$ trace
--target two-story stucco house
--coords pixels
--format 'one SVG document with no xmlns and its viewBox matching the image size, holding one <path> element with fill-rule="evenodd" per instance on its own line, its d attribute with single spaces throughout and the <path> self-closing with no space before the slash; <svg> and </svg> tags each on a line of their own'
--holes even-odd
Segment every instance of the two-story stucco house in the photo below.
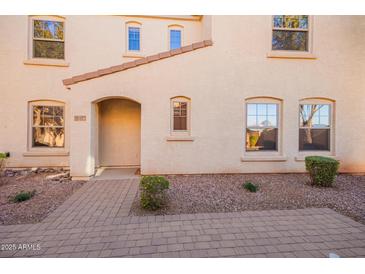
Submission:
<svg viewBox="0 0 365 274">
<path fill-rule="evenodd" d="M 326 155 L 341 160 L 341 172 L 365 172 L 365 16 L 273 16 L 0 16 L 0 151 L 10 151 L 9 167 L 35 167 L 46 166 L 69 167 L 74 178 L 88 178 L 94 175 L 98 167 L 140 166 L 142 174 L 240 173 L 263 172 L 303 172 L 305 155 Z"/>
</svg>

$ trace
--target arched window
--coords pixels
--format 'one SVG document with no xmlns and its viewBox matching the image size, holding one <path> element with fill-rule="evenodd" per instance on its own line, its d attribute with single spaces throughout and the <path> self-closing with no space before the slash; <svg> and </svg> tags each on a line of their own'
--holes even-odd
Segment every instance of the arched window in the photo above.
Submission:
<svg viewBox="0 0 365 274">
<path fill-rule="evenodd" d="M 141 50 L 141 37 L 142 39 L 141 30 L 142 24 L 138 22 L 134 21 L 130 21 L 126 23 L 126 30 L 127 38 L 126 36 L 127 46 L 127 51 L 130 52 L 140 52 Z"/>
<path fill-rule="evenodd" d="M 333 129 L 334 105 L 334 101 L 327 99 L 317 98 L 301 99 L 299 106 L 299 151 L 332 151 L 331 147 L 333 147 L 333 138 L 334 134 Z"/>
<path fill-rule="evenodd" d="M 171 132 L 172 134 L 176 134 L 189 135 L 190 133 L 190 113 L 191 101 L 189 98 L 181 96 L 177 96 L 179 97 L 174 97 L 170 99 L 171 103 Z"/>
<path fill-rule="evenodd" d="M 183 26 L 179 25 L 169 25 L 168 29 L 169 45 L 169 49 L 171 50 L 176 49 L 182 47 L 183 43 Z"/>
<path fill-rule="evenodd" d="M 55 101 L 33 101 L 29 103 L 29 116 L 30 126 L 29 130 L 30 132 L 29 137 L 30 135 L 30 148 L 65 148 L 65 107 L 63 103 Z"/>
<path fill-rule="evenodd" d="M 256 97 L 247 99 L 246 98 L 245 107 L 245 154 L 252 156 L 256 154 L 261 155 L 265 152 L 276 155 L 281 154 L 281 122 L 282 100 L 268 97 Z"/>
</svg>

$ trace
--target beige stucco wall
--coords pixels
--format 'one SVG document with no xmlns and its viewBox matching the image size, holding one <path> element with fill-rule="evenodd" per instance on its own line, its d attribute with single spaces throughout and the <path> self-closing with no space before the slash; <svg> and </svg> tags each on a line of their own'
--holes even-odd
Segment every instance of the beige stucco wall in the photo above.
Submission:
<svg viewBox="0 0 365 274">
<path fill-rule="evenodd" d="M 63 86 L 62 79 L 91 70 L 119 64 L 134 59 L 123 57 L 126 51 L 125 22 L 130 21 L 139 21 L 142 25 L 142 47 L 141 56 L 167 50 L 168 44 L 168 26 L 176 24 L 184 26 L 184 43 L 188 44 L 202 40 L 202 25 L 200 21 L 185 20 L 185 16 L 175 19 L 123 16 L 65 16 L 65 48 L 66 60 L 61 64 L 66 66 L 46 66 L 23 64 L 32 62 L 28 53 L 29 39 L 29 16 L 0 16 L 0 136 L 0 151 L 10 151 L 11 157 L 8 162 L 8 167 L 59 166 L 69 166 L 70 138 L 72 134 L 70 126 L 74 113 L 80 113 L 75 109 L 70 109 L 74 98 L 73 94 Z M 65 148 L 61 153 L 57 153 L 53 150 L 46 154 L 38 153 L 28 154 L 32 150 L 28 143 L 28 102 L 34 100 L 56 100 L 65 103 L 66 113 L 66 137 Z M 82 138 L 78 138 L 81 143 Z M 62 19 L 58 17 L 51 18 Z"/>
<path fill-rule="evenodd" d="M 314 18 L 313 46 L 316 59 L 277 59 L 267 58 L 270 41 L 270 16 L 219 16 L 212 19 L 213 30 L 212 34 L 214 46 L 129 70 L 77 84 L 71 87 L 71 92 L 79 99 L 89 103 L 99 96 L 125 96 L 142 103 L 142 139 L 141 166 L 143 174 L 158 173 L 276 172 L 304 172 L 304 162 L 299 160 L 303 157 L 298 150 L 298 106 L 301 99 L 315 97 L 327 98 L 335 101 L 335 125 L 334 148 L 331 154 L 342 161 L 341 171 L 356 172 L 365 172 L 365 163 L 362 153 L 365 149 L 364 132 L 364 106 L 363 56 L 364 44 L 359 34 L 363 32 L 363 17 L 350 17 L 320 16 Z M 242 162 L 245 141 L 243 132 L 245 127 L 244 108 L 245 99 L 259 96 L 275 97 L 282 100 L 282 158 L 280 161 Z M 191 98 L 191 134 L 195 139 L 191 142 L 167 142 L 166 138 L 170 133 L 170 98 L 179 95 Z M 242 26 L 235 29 L 235 33 L 227 31 L 232 26 Z"/>
<path fill-rule="evenodd" d="M 141 104 L 141 170 L 143 174 L 170 173 L 304 172 L 303 156 L 298 152 L 298 107 L 300 99 L 315 97 L 328 98 L 335 102 L 334 148 L 331 155 L 341 160 L 341 172 L 365 172 L 365 161 L 363 155 L 365 148 L 365 81 L 364 39 L 365 27 L 365 17 L 347 16 L 313 16 L 313 53 L 316 59 L 286 59 L 268 58 L 271 37 L 270 16 L 213 16 L 210 21 L 213 46 L 74 85 L 68 90 L 61 86 L 61 79 L 118 63 L 123 50 L 105 49 L 105 45 L 111 45 L 115 35 L 105 34 L 105 29 L 96 28 L 96 33 L 103 33 L 107 36 L 104 42 L 89 33 L 100 47 L 98 51 L 87 48 L 88 43 L 74 34 L 75 42 L 70 42 L 73 48 L 70 68 L 30 68 L 21 64 L 25 39 L 14 35 L 15 47 L 5 40 L 5 50 L 0 51 L 5 61 L 1 66 L 2 75 L 7 76 L 1 90 L 7 104 L 2 103 L 1 130 L 0 150 L 14 151 L 15 164 L 60 163 L 68 164 L 67 158 L 24 158 L 21 153 L 26 150 L 26 101 L 38 98 L 51 98 L 65 101 L 71 118 L 75 115 L 86 115 L 87 122 L 68 121 L 69 132 L 67 136 L 70 147 L 70 163 L 73 176 L 88 176 L 93 174 L 97 157 L 97 138 L 95 134 L 95 103 L 102 98 L 114 97 L 129 98 Z M 250 161 L 240 161 L 244 158 L 245 99 L 260 96 L 279 98 L 282 103 L 282 153 L 280 160 Z M 191 133 L 194 141 L 165 141 L 170 134 L 170 97 L 185 96 L 191 98 Z M 81 18 L 69 19 L 70 29 L 72 20 L 78 23 L 78 32 L 88 25 Z M 21 28 L 27 21 L 12 18 L 14 25 Z M 1 24 L 1 40 L 10 25 L 5 19 L 6 28 Z M 108 17 L 104 20 L 117 28 L 113 22 L 121 18 Z M 94 27 L 94 22 L 101 19 L 85 18 Z M 203 30 L 197 30 L 203 37 L 207 32 Z M 7 121 L 16 115 L 16 122 Z"/>
</svg>

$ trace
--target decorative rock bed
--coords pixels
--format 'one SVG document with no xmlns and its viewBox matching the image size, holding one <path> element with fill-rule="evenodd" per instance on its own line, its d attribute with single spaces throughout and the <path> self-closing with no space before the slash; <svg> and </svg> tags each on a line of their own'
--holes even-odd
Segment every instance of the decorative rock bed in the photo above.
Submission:
<svg viewBox="0 0 365 274">
<path fill-rule="evenodd" d="M 252 210 L 279 209 L 290 209 L 312 207 L 328 207 L 353 218 L 358 221 L 365 223 L 365 176 L 339 175 L 336 180 L 335 186 L 331 188 L 322 188 L 309 185 L 309 177 L 304 174 L 240 174 L 230 175 L 187 175 L 165 176 L 170 182 L 170 188 L 167 192 L 168 200 L 168 206 L 162 209 L 155 211 L 150 211 L 142 210 L 139 205 L 139 193 L 137 194 L 131 210 L 130 215 L 159 215 L 189 213 L 222 212 Z M 259 191 L 254 194 L 242 188 L 242 184 L 247 181 L 251 181 L 259 186 Z"/>
<path fill-rule="evenodd" d="M 24 168 L 22 169 L 6 169 L 4 172 L 3 176 L 5 177 L 9 177 L 24 176 L 33 174 L 52 173 L 56 173 L 65 172 L 66 170 L 62 168 Z"/>
<path fill-rule="evenodd" d="M 41 221 L 53 211 L 78 189 L 83 185 L 84 181 L 71 181 L 69 172 L 62 169 L 38 168 L 33 169 L 9 170 L 4 171 L 4 176 L 0 177 L 0 224 L 12 224 L 35 223 Z M 30 199 L 23 202 L 17 203 L 11 202 L 11 197 L 22 191 L 32 191 L 35 190 L 35 195 Z"/>
</svg>

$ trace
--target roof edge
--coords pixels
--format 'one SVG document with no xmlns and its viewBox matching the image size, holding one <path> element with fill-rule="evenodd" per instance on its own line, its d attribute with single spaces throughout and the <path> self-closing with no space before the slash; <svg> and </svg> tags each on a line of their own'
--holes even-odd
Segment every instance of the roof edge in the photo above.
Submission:
<svg viewBox="0 0 365 274">
<path fill-rule="evenodd" d="M 106 68 L 82 74 L 77 75 L 70 78 L 67 78 L 62 81 L 65 86 L 69 86 L 77 83 L 89 80 L 122 71 L 127 70 L 132 68 L 150 63 L 182 54 L 206 47 L 212 46 L 213 44 L 212 40 L 203 40 L 205 41 L 198 42 L 176 49 L 167 51 L 152 55 L 133 61 L 126 62 L 119 65 L 113 66 Z"/>
</svg>

